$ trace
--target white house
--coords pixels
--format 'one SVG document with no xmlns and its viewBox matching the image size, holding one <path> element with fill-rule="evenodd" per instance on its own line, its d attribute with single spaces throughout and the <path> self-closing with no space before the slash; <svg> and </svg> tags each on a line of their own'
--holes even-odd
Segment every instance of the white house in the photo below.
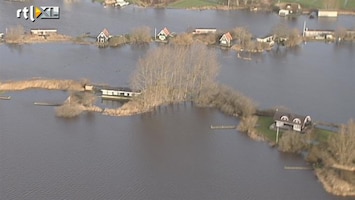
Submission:
<svg viewBox="0 0 355 200">
<path fill-rule="evenodd" d="M 115 6 L 119 6 L 122 7 L 130 4 L 128 3 L 130 2 L 127 2 L 123 0 L 116 0 Z"/>
<path fill-rule="evenodd" d="M 160 31 L 157 35 L 158 39 L 162 41 L 168 40 L 166 39 L 170 36 L 170 32 L 166 27 Z"/>
<path fill-rule="evenodd" d="M 259 42 L 263 43 L 267 43 L 271 46 L 275 45 L 274 44 L 274 36 L 272 35 L 267 36 L 262 38 L 256 38 L 256 41 Z"/>
<path fill-rule="evenodd" d="M 280 15 L 278 16 L 287 16 L 292 12 L 290 10 L 284 9 L 280 9 L 278 14 Z"/>
<path fill-rule="evenodd" d="M 97 42 L 101 43 L 105 43 L 108 42 L 109 38 L 111 38 L 111 37 L 107 29 L 105 29 L 107 28 L 103 29 L 97 37 Z"/>
<path fill-rule="evenodd" d="M 223 34 L 219 41 L 220 41 L 220 45 L 223 46 L 225 46 L 230 47 L 231 45 L 232 37 L 230 33 L 228 32 L 224 34 Z"/>
<path fill-rule="evenodd" d="M 311 119 L 310 116 L 303 116 L 291 113 L 276 111 L 273 118 L 275 122 L 276 128 L 289 129 L 300 132 L 303 132 L 307 126 L 308 127 L 311 123 Z"/>
</svg>

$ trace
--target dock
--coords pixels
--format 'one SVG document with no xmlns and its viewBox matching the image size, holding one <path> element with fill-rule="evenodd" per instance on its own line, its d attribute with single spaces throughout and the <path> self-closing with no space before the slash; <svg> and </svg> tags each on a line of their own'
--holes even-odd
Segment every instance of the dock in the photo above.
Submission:
<svg viewBox="0 0 355 200">
<path fill-rule="evenodd" d="M 41 102 L 34 102 L 34 105 L 43 106 L 60 106 L 63 105 L 59 103 L 55 103 Z"/>
<path fill-rule="evenodd" d="M 284 166 L 284 169 L 287 170 L 313 170 L 313 168 L 312 167 L 302 166 Z"/>
<path fill-rule="evenodd" d="M 10 100 L 11 98 L 11 96 L 0 96 L 0 100 Z"/>
<path fill-rule="evenodd" d="M 236 129 L 236 126 L 234 125 L 225 125 L 215 126 L 211 125 L 210 128 L 213 129 Z"/>
</svg>

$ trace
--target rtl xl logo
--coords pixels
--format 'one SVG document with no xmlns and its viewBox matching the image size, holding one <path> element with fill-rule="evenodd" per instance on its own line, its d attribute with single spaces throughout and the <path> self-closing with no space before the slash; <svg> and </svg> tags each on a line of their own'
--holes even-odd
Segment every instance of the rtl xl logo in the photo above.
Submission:
<svg viewBox="0 0 355 200">
<path fill-rule="evenodd" d="M 58 6 L 38 6 L 40 7 L 34 6 L 29 6 L 29 8 L 27 7 L 22 8 L 24 9 L 18 9 L 16 13 L 17 18 L 21 18 L 21 13 L 25 20 L 27 20 L 30 19 L 33 23 L 37 18 L 44 19 L 59 19 L 60 17 L 60 10 Z"/>
</svg>

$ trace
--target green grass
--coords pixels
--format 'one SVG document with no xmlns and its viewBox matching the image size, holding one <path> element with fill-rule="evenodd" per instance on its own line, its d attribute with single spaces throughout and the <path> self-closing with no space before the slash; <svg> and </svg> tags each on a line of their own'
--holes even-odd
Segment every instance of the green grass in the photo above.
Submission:
<svg viewBox="0 0 355 200">
<path fill-rule="evenodd" d="M 219 5 L 216 1 L 210 0 L 180 0 L 170 4 L 169 3 L 169 7 L 174 8 L 192 8 L 210 6 L 215 6 Z"/>
<path fill-rule="evenodd" d="M 317 128 L 317 126 L 314 130 L 314 132 L 316 136 L 316 140 L 318 140 L 320 142 L 326 142 L 328 140 L 329 136 L 335 133 L 335 132 L 328 130 L 320 128 Z"/>
<path fill-rule="evenodd" d="M 94 2 L 97 2 L 101 4 L 104 3 L 105 0 L 94 0 Z"/>
<path fill-rule="evenodd" d="M 315 9 L 320 8 L 325 8 L 324 1 L 325 0 L 280 0 L 280 2 L 285 2 L 300 3 L 303 8 L 311 8 Z M 338 0 L 339 9 L 341 9 L 350 10 L 355 9 L 355 1 L 353 0 L 347 0 L 349 1 L 343 0 Z M 276 0 L 275 2 L 277 2 Z"/>
<path fill-rule="evenodd" d="M 270 125 L 275 122 L 274 121 L 272 118 L 272 117 L 259 116 L 258 119 L 258 123 L 257 121 L 258 126 L 256 128 L 259 133 L 265 136 L 268 140 L 273 141 L 275 141 L 276 137 L 276 131 L 274 130 L 269 129 Z"/>
</svg>

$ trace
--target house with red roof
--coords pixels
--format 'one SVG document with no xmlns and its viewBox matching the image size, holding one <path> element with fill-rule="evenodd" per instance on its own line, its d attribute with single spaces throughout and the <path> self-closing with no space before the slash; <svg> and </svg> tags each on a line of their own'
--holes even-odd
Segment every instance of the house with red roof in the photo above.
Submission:
<svg viewBox="0 0 355 200">
<path fill-rule="evenodd" d="M 220 45 L 223 46 L 225 46 L 230 47 L 231 45 L 232 37 L 230 33 L 228 32 L 224 34 L 223 34 L 219 41 L 220 41 Z"/>
<path fill-rule="evenodd" d="M 165 28 L 160 31 L 157 35 L 158 39 L 162 41 L 166 41 L 167 39 L 171 34 L 169 30 L 165 27 Z"/>
<path fill-rule="evenodd" d="M 97 42 L 100 43 L 104 43 L 108 42 L 109 38 L 111 38 L 111 36 L 106 28 L 104 29 L 103 29 L 97 37 Z"/>
</svg>

